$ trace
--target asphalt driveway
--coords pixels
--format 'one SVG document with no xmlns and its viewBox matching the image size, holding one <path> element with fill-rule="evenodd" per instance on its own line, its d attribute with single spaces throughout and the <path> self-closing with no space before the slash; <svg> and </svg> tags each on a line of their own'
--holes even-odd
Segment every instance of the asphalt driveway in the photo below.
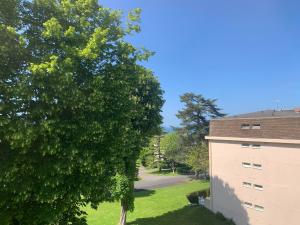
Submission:
<svg viewBox="0 0 300 225">
<path fill-rule="evenodd" d="M 185 175 L 167 176 L 152 174 L 149 173 L 144 167 L 140 167 L 139 174 L 139 178 L 140 176 L 141 180 L 135 182 L 135 189 L 142 189 L 149 190 L 162 187 L 170 186 L 186 182 L 191 180 L 192 176 Z"/>
</svg>

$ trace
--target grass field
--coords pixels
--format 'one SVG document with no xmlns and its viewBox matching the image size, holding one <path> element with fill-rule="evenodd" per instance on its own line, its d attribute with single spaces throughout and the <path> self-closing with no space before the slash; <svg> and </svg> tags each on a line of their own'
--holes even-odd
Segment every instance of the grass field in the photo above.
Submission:
<svg viewBox="0 0 300 225">
<path fill-rule="evenodd" d="M 186 194 L 206 188 L 210 185 L 206 182 L 193 181 L 186 183 L 169 187 L 157 189 L 152 191 L 142 191 L 136 193 L 135 207 L 135 211 L 128 214 L 128 224 L 131 225 L 226 225 L 223 221 L 215 217 L 215 215 L 208 210 L 195 206 L 188 206 L 188 202 L 186 198 Z M 86 209 L 88 216 L 88 225 L 117 225 L 118 223 L 120 207 L 119 208 L 119 203 L 103 203 L 98 210 Z"/>
</svg>

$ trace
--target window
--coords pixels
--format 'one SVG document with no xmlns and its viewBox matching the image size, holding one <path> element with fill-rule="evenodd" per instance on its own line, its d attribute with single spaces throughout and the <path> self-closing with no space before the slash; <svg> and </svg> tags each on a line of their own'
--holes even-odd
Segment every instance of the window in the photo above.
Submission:
<svg viewBox="0 0 300 225">
<path fill-rule="evenodd" d="M 264 207 L 259 205 L 256 205 L 254 206 L 255 210 L 260 211 L 264 211 Z"/>
<path fill-rule="evenodd" d="M 257 164 L 253 163 L 253 168 L 258 169 L 262 169 L 262 165 L 261 164 Z"/>
<path fill-rule="evenodd" d="M 242 143 L 241 146 L 245 148 L 250 147 L 250 144 L 244 143 Z"/>
<path fill-rule="evenodd" d="M 243 182 L 243 186 L 249 188 L 253 185 L 252 184 L 248 182 Z"/>
<path fill-rule="evenodd" d="M 252 127 L 252 129 L 260 129 L 261 128 L 260 124 L 253 124 Z"/>
<path fill-rule="evenodd" d="M 244 206 L 250 208 L 252 208 L 252 203 L 246 202 L 244 202 Z"/>
<path fill-rule="evenodd" d="M 250 166 L 251 168 L 251 163 L 246 162 L 242 162 L 242 166 L 245 167 L 249 168 Z"/>
<path fill-rule="evenodd" d="M 254 184 L 254 188 L 258 190 L 263 190 L 263 185 Z"/>
<path fill-rule="evenodd" d="M 253 143 L 252 148 L 256 148 L 257 149 L 261 148 L 261 145 L 259 144 L 254 144 Z"/>
<path fill-rule="evenodd" d="M 241 129 L 250 129 L 250 125 L 248 124 L 242 124 L 241 127 Z"/>
</svg>

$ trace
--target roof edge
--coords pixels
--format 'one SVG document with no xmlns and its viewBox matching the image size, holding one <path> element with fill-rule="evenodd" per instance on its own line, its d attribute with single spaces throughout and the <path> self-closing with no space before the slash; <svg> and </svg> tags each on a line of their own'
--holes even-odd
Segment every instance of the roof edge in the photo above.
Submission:
<svg viewBox="0 0 300 225">
<path fill-rule="evenodd" d="M 292 139 L 278 139 L 260 138 L 248 138 L 232 137 L 228 137 L 210 136 L 205 136 L 205 139 L 210 140 L 215 140 L 232 141 L 250 142 L 271 143 L 275 143 L 288 144 L 300 144 L 300 140 Z"/>
<path fill-rule="evenodd" d="M 276 116 L 272 117 L 227 117 L 211 119 L 210 121 L 214 121 L 227 120 L 236 120 L 251 119 L 253 120 L 258 119 L 276 119 L 291 118 L 300 118 L 300 116 Z"/>
</svg>

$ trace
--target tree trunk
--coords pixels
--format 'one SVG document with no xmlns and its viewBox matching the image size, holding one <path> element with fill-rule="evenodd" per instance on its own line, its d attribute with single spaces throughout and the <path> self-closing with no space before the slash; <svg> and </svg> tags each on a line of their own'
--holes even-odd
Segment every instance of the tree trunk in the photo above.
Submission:
<svg viewBox="0 0 300 225">
<path fill-rule="evenodd" d="M 127 212 L 122 202 L 121 203 L 121 207 L 120 220 L 119 225 L 126 225 L 126 218 Z"/>
<path fill-rule="evenodd" d="M 173 161 L 171 165 L 172 165 L 172 169 L 174 175 L 175 172 L 175 163 Z"/>
<path fill-rule="evenodd" d="M 158 139 L 158 143 L 157 147 L 158 151 L 158 167 L 160 173 L 162 171 L 161 164 L 161 153 L 160 144 L 160 140 L 161 138 L 159 134 Z"/>
</svg>

